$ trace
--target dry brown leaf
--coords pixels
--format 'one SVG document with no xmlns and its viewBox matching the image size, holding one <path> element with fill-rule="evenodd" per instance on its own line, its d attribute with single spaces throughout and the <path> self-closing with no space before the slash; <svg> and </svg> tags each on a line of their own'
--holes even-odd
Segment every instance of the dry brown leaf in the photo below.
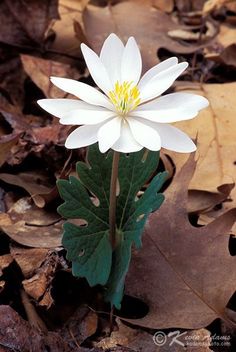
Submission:
<svg viewBox="0 0 236 352">
<path fill-rule="evenodd" d="M 40 171 L 34 171 L 32 172 L 23 172 L 15 175 L 11 174 L 4 173 L 0 173 L 0 180 L 13 185 L 18 186 L 26 190 L 31 196 L 37 206 L 42 207 L 42 201 L 44 207 L 45 203 L 40 194 L 47 194 L 51 192 L 51 191 L 54 187 L 54 185 L 49 186 L 49 179 Z"/>
<path fill-rule="evenodd" d="M 236 43 L 234 44 L 232 44 L 227 47 L 220 53 L 218 62 L 220 62 L 227 65 L 232 66 L 236 68 Z M 236 32 L 235 30 L 235 34 L 236 36 Z"/>
<path fill-rule="evenodd" d="M 31 327 L 29 323 L 19 316 L 10 306 L 2 305 L 0 308 L 1 323 L 0 326 L 0 345 L 4 347 L 9 347 L 11 351 L 19 351 L 24 352 L 31 351 L 44 352 L 48 350 L 55 352 L 80 352 L 77 350 L 71 349 L 60 336 L 59 334 L 52 332 L 48 332 L 48 334 L 43 334 L 35 328 Z"/>
<path fill-rule="evenodd" d="M 0 2 L 0 20 L 1 24 L 0 41 L 7 44 L 21 46 L 32 44 L 39 44 L 41 45 L 52 21 L 58 18 L 57 4 L 58 0 L 43 0 L 45 1 L 31 0 L 27 2 L 20 0 L 18 1 L 4 0 Z"/>
<path fill-rule="evenodd" d="M 181 13 L 182 16 L 182 13 L 190 12 L 194 11 L 195 12 L 201 10 L 202 10 L 203 5 L 206 0 L 191 1 L 187 0 L 175 0 L 175 3 L 177 8 Z"/>
<path fill-rule="evenodd" d="M 231 256 L 228 249 L 229 237 L 229 232 L 236 219 L 236 209 L 232 209 L 220 216 L 210 224 L 200 228 L 194 227 L 189 223 L 187 211 L 187 189 L 195 168 L 194 155 L 191 155 L 188 161 L 174 178 L 172 183 L 165 193 L 165 202 L 158 211 L 151 215 L 147 224 L 142 249 L 133 256 L 127 282 L 126 289 L 127 294 L 141 299 L 148 304 L 149 312 L 141 319 L 129 319 L 128 321 L 141 326 L 152 328 L 164 328 L 177 327 L 194 329 L 204 327 L 219 317 L 230 322 L 225 310 L 229 300 L 235 291 L 236 269 L 236 257 Z"/>
<path fill-rule="evenodd" d="M 21 59 L 25 72 L 29 75 L 32 80 L 44 93 L 47 98 L 64 98 L 69 94 L 64 92 L 51 83 L 50 76 L 55 76 L 68 78 L 77 79 L 81 76 L 77 70 L 71 68 L 70 64 L 65 64 L 57 61 L 47 60 L 40 58 L 28 55 L 21 55 Z"/>
<path fill-rule="evenodd" d="M 198 134 L 198 162 L 196 171 L 190 184 L 190 188 L 213 192 L 217 191 L 217 186 L 228 183 L 235 183 L 236 177 L 236 140 L 235 136 L 236 126 L 235 112 L 236 114 L 235 101 L 235 95 L 236 83 L 229 83 L 225 84 L 205 84 L 193 93 L 202 94 L 209 100 L 210 104 L 209 108 L 202 111 L 198 117 L 190 122 L 182 122 L 175 124 L 190 135 L 194 139 Z M 187 157 L 176 153 L 169 153 L 177 166 L 182 166 Z M 223 211 L 236 206 L 236 189 L 234 188 L 231 193 L 233 201 L 224 203 Z M 182 86 L 181 91 L 184 90 Z"/>
<path fill-rule="evenodd" d="M 184 347 L 184 351 L 189 352 L 208 352 L 212 350 L 209 348 L 211 341 L 210 333 L 207 329 L 202 329 L 189 331 L 176 339 L 180 342 L 173 343 L 173 339 L 175 335 L 171 336 L 171 334 L 166 333 L 166 342 L 159 345 L 154 343 L 154 336 L 150 333 L 140 330 L 136 328 L 132 328 L 123 324 L 117 317 L 116 321 L 118 326 L 118 330 L 113 331 L 109 337 L 104 338 L 99 342 L 95 344 L 97 347 L 101 347 L 104 350 L 112 348 L 116 346 L 125 346 L 134 349 L 135 351 L 162 352 L 182 352 Z M 196 343 L 196 347 L 192 345 L 194 341 Z M 189 347 L 186 343 L 190 342 Z"/>
<path fill-rule="evenodd" d="M 35 274 L 34 276 L 29 279 L 22 281 L 22 284 L 27 294 L 37 300 L 38 300 L 42 297 L 46 290 L 48 285 L 47 278 L 46 274 L 43 272 L 38 273 L 40 274 Z"/>
<path fill-rule="evenodd" d="M 219 34 L 218 32 L 217 38 L 217 42 L 224 48 L 228 47 L 229 45 L 234 44 L 236 43 L 236 31 L 235 27 L 226 25 L 225 24 L 221 24 Z"/>
<path fill-rule="evenodd" d="M 3 95 L 10 97 L 12 103 L 23 107 L 24 103 L 24 85 L 26 76 L 23 70 L 22 64 L 18 55 L 12 53 L 9 49 L 5 49 L 0 47 L 0 55 L 1 59 L 0 68 L 0 86 L 1 90 L 6 94 Z"/>
<path fill-rule="evenodd" d="M 206 15 L 215 10 L 218 9 L 223 6 L 229 3 L 231 3 L 235 0 L 208 0 L 204 3 L 203 10 L 203 14 Z"/>
<path fill-rule="evenodd" d="M 46 305 L 48 309 L 53 303 L 53 300 L 50 293 L 52 280 L 53 280 L 58 263 L 58 258 L 57 253 L 48 250 L 42 249 L 24 249 L 16 248 L 11 252 L 21 269 L 26 279 L 22 281 L 22 284 L 26 293 L 33 298 L 38 301 L 41 306 Z M 34 255 L 36 258 L 29 258 Z"/>
<path fill-rule="evenodd" d="M 18 243 L 29 247 L 40 248 L 55 248 L 61 245 L 62 230 L 63 220 L 56 213 L 52 213 L 36 207 L 29 198 L 21 198 L 9 209 L 8 213 L 0 213 L 0 229 L 4 232 L 12 239 Z"/>
<path fill-rule="evenodd" d="M 0 293 L 4 290 L 6 282 L 4 280 L 0 280 Z"/>
<path fill-rule="evenodd" d="M 9 266 L 13 261 L 15 259 L 10 255 L 12 254 L 4 254 L 6 255 L 1 255 L 0 258 L 0 277 L 3 274 L 3 270 Z"/>
<path fill-rule="evenodd" d="M 236 1 L 234 0 L 230 1 L 229 2 L 225 4 L 226 9 L 232 12 L 236 13 Z"/>
<path fill-rule="evenodd" d="M 200 30 L 197 32 L 190 29 L 179 29 L 168 31 L 168 36 L 169 36 L 174 39 L 178 39 L 188 41 L 200 41 L 200 37 L 201 38 L 201 42 L 211 39 L 217 34 L 217 27 L 210 21 L 206 21 L 205 28 L 206 26 L 206 32 L 205 32 L 201 34 Z"/>
<path fill-rule="evenodd" d="M 171 13 L 173 11 L 174 5 L 174 0 L 153 0 L 152 3 L 152 5 L 158 9 L 167 13 Z"/>
<path fill-rule="evenodd" d="M 11 249 L 11 255 L 17 263 L 21 269 L 22 272 L 25 278 L 30 278 L 35 272 L 42 264 L 45 260 L 48 254 L 49 254 L 49 250 L 48 249 L 40 248 L 34 248 L 30 249 L 26 248 L 12 246 Z"/>
<path fill-rule="evenodd" d="M 38 117 L 34 115 L 26 115 L 22 114 L 20 107 L 15 105 L 10 104 L 4 97 L 0 95 L 0 112 L 8 123 L 11 126 L 15 133 L 18 133 L 24 131 L 30 131 L 32 127 L 36 127 L 41 125 L 42 123 L 42 118 Z"/>
<path fill-rule="evenodd" d="M 171 13 L 173 11 L 174 7 L 174 0 L 115 0 L 111 2 L 113 3 L 111 4 L 115 4 L 123 2 L 131 1 L 136 3 L 137 4 L 145 5 L 151 7 L 149 8 L 153 7 L 159 10 L 163 11 L 167 13 Z M 101 6 L 101 4 L 97 3 L 93 1 L 93 4 L 99 6 Z M 107 4 L 109 4 L 109 0 L 105 2 L 107 2 Z"/>
<path fill-rule="evenodd" d="M 214 44 L 205 48 L 204 49 L 204 53 L 206 58 L 223 64 L 235 66 L 235 55 L 236 35 L 236 31 L 235 27 L 224 24 L 219 25 L 219 32 L 215 38 Z"/>
<path fill-rule="evenodd" d="M 70 130 L 71 130 L 71 126 L 64 126 L 59 123 L 58 119 L 55 118 L 55 119 L 52 124 L 44 127 L 38 127 L 32 128 L 30 139 L 37 145 L 43 145 L 56 144 L 61 145 L 59 144 L 64 144 L 65 140 L 68 135 Z"/>
<path fill-rule="evenodd" d="M 190 189 L 188 193 L 188 204 L 187 209 L 188 213 L 193 213 L 197 214 L 205 212 L 213 209 L 215 206 L 220 204 L 228 199 L 231 192 L 235 185 L 233 184 L 227 184 L 219 187 L 218 188 L 218 192 L 211 192 L 200 190 L 196 190 Z"/>
<path fill-rule="evenodd" d="M 51 48 L 56 51 L 65 53 L 77 57 L 81 56 L 80 44 L 82 42 L 78 40 L 78 36 L 76 38 L 75 33 L 76 29 L 78 34 L 78 29 L 79 28 L 75 28 L 75 23 L 81 22 L 82 11 L 90 0 L 59 0 L 59 6 L 58 8 L 60 16 L 60 19 L 55 22 L 52 28 L 56 34 L 56 38 Z"/>
<path fill-rule="evenodd" d="M 117 318 L 116 321 L 118 326 L 118 330 L 113 331 L 110 336 L 102 339 L 102 340 L 95 344 L 96 347 L 100 347 L 104 350 L 108 350 L 117 346 L 124 346 L 132 348 L 136 351 L 141 350 L 151 352 L 158 352 L 163 350 L 154 344 L 152 337 L 152 335 L 144 331 L 138 329 L 134 329 L 125 325 Z"/>
<path fill-rule="evenodd" d="M 98 325 L 98 317 L 96 313 L 92 311 L 86 306 L 80 306 L 68 320 L 60 331 L 60 336 L 64 336 L 63 337 L 65 341 L 70 341 L 70 345 L 71 344 L 76 341 L 76 345 L 79 345 L 96 332 Z M 71 339 L 73 335 L 73 340 Z"/>
<path fill-rule="evenodd" d="M 44 294 L 41 300 L 38 302 L 39 306 L 47 307 L 48 308 L 52 306 L 54 302 L 54 301 L 51 294 L 51 286 L 49 291 L 48 289 Z"/>
<path fill-rule="evenodd" d="M 21 134 L 17 134 L 13 133 L 12 134 L 6 135 L 0 137 L 0 167 L 7 161 L 9 156 L 11 153 L 11 148 L 18 142 L 20 135 Z"/>
<path fill-rule="evenodd" d="M 183 45 L 177 41 L 172 40 L 167 34 L 168 31 L 179 28 L 179 25 L 173 22 L 169 15 L 152 7 L 151 7 L 144 3 L 136 3 L 132 1 L 127 2 L 122 2 L 113 6 L 99 7 L 88 5 L 83 13 L 83 23 L 86 36 L 95 51 L 99 52 L 103 42 L 108 35 L 112 32 L 116 33 L 122 40 L 126 41 L 130 35 L 134 35 L 141 49 L 143 61 L 143 69 L 144 71 L 153 66 L 158 62 L 157 55 L 158 48 L 165 48 L 173 52 L 180 53 L 193 53 L 197 48 L 197 46 L 191 45 Z"/>
</svg>

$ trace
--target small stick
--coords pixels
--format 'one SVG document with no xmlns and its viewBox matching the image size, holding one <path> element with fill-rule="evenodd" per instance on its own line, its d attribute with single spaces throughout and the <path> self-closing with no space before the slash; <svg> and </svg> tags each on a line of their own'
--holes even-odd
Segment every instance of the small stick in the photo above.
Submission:
<svg viewBox="0 0 236 352">
<path fill-rule="evenodd" d="M 46 335 L 48 332 L 47 328 L 45 324 L 42 320 L 37 313 L 35 308 L 31 302 L 27 294 L 24 290 L 25 289 L 21 289 L 20 292 L 21 300 L 25 310 L 27 316 L 28 322 L 29 320 L 30 325 L 38 330 L 44 332 Z"/>
</svg>

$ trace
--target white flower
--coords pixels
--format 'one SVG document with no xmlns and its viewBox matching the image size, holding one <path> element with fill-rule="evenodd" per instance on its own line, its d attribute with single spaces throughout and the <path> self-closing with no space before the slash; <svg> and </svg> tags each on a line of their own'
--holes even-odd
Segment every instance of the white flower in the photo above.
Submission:
<svg viewBox="0 0 236 352">
<path fill-rule="evenodd" d="M 105 41 L 99 56 L 85 44 L 81 45 L 82 52 L 91 75 L 96 84 L 105 94 L 86 84 L 70 79 L 55 77 L 51 77 L 52 83 L 64 91 L 72 94 L 82 100 L 68 99 L 43 99 L 38 101 L 39 105 L 48 112 L 60 119 L 60 123 L 66 125 L 84 125 L 74 130 L 67 138 L 65 146 L 70 149 L 78 148 L 90 145 L 98 141 L 100 151 L 105 152 L 110 148 L 124 153 L 138 151 L 145 147 L 156 152 L 162 147 L 179 152 L 192 152 L 197 148 L 188 136 L 178 129 L 168 124 L 173 122 L 191 119 L 197 115 L 200 110 L 208 106 L 208 101 L 202 96 L 184 93 L 174 93 L 163 96 L 159 96 L 170 87 L 175 80 L 189 65 L 185 62 L 179 63 L 176 57 L 170 58 L 158 64 L 145 73 L 141 79 L 142 62 L 139 49 L 134 38 L 130 37 L 125 46 L 115 34 L 111 34 Z"/>
</svg>

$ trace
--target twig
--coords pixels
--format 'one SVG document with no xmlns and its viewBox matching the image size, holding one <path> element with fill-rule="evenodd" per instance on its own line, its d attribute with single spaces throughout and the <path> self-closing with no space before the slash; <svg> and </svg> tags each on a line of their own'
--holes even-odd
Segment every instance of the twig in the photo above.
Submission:
<svg viewBox="0 0 236 352">
<path fill-rule="evenodd" d="M 46 335 L 48 332 L 47 328 L 45 324 L 42 320 L 38 315 L 35 308 L 31 302 L 27 294 L 24 290 L 25 289 L 21 289 L 20 292 L 21 300 L 23 305 L 29 322 L 31 326 L 35 328 L 40 331 L 44 332 Z"/>
</svg>

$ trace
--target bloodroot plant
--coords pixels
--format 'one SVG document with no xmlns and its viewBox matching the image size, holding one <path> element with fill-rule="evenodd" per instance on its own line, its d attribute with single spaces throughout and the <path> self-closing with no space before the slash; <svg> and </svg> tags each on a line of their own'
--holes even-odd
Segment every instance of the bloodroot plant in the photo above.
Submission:
<svg viewBox="0 0 236 352">
<path fill-rule="evenodd" d="M 179 63 L 175 56 L 158 64 L 145 73 L 141 79 L 142 62 L 139 49 L 134 38 L 130 37 L 125 46 L 114 33 L 105 40 L 99 56 L 83 43 L 81 49 L 92 78 L 101 91 L 84 83 L 69 79 L 51 76 L 52 83 L 64 91 L 73 95 L 80 99 L 42 99 L 37 102 L 46 111 L 59 118 L 62 125 L 79 125 L 68 137 L 65 144 L 66 148 L 72 149 L 89 146 L 87 163 L 77 162 L 78 178 L 74 177 L 56 182 L 64 203 L 58 208 L 58 212 L 67 219 L 82 219 L 86 222 L 85 226 L 78 226 L 69 221 L 64 225 L 63 244 L 67 251 L 67 258 L 72 261 L 72 273 L 78 277 L 85 277 L 91 286 L 99 284 L 104 286 L 104 298 L 119 310 L 123 295 L 125 279 L 130 264 L 132 244 L 141 248 L 141 237 L 148 215 L 159 208 L 165 197 L 159 192 L 166 178 L 166 172 L 160 173 L 154 177 L 141 197 L 136 196 L 140 190 L 156 171 L 161 147 L 177 152 L 188 153 L 196 150 L 196 146 L 187 135 L 168 123 L 195 118 L 200 110 L 208 106 L 208 100 L 199 95 L 184 93 L 174 93 L 160 96 L 189 65 L 185 62 Z"/>
</svg>

